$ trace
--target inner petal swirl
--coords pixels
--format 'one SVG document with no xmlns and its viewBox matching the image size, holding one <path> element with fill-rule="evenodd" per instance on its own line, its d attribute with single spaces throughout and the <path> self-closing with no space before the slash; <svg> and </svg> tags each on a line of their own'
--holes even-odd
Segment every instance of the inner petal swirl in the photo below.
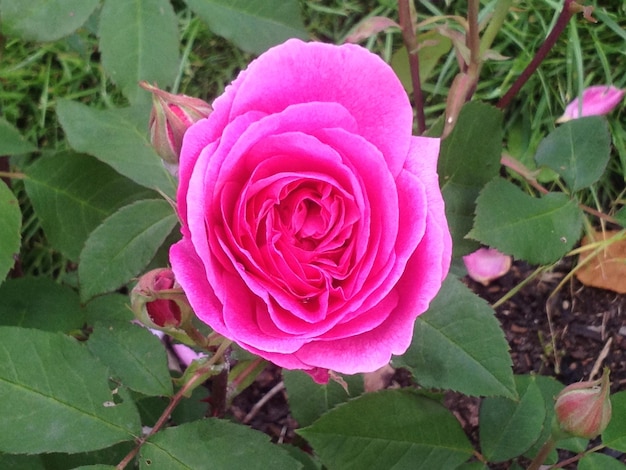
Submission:
<svg viewBox="0 0 626 470">
<path fill-rule="evenodd" d="M 250 253 L 259 270 L 249 267 L 264 281 L 277 287 L 280 292 L 274 292 L 279 298 L 286 294 L 304 304 L 307 311 L 327 311 L 328 305 L 319 305 L 320 298 L 329 299 L 328 293 L 338 288 L 354 266 L 355 225 L 360 221 L 359 210 L 352 196 L 326 175 L 284 173 L 264 178 L 248 185 L 241 195 L 237 204 L 239 213 L 244 214 L 244 224 L 240 227 L 238 241 L 240 248 Z"/>
</svg>

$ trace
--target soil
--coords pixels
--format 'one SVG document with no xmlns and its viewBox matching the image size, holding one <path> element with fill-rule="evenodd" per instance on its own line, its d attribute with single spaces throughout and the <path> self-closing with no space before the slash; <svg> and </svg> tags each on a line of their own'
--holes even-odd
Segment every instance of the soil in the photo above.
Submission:
<svg viewBox="0 0 626 470">
<path fill-rule="evenodd" d="M 536 373 L 555 377 L 565 384 L 599 377 L 604 366 L 611 369 L 612 393 L 626 389 L 626 296 L 609 291 L 585 286 L 575 279 L 570 279 L 557 291 L 557 287 L 573 268 L 563 261 L 551 271 L 530 281 L 516 294 L 496 309 L 496 315 L 501 323 L 510 347 L 515 374 Z M 270 365 L 254 383 L 235 399 L 230 411 L 235 418 L 270 435 L 275 442 L 291 442 L 296 436 L 297 423 L 290 415 L 285 392 L 281 385 L 280 369 Z M 530 276 L 535 268 L 516 261 L 508 274 L 486 287 L 468 279 L 463 280 L 472 290 L 492 305 Z M 480 399 L 449 393 L 445 403 L 459 420 L 468 435 L 476 444 L 478 440 L 478 411 Z M 389 386 L 416 386 L 407 370 L 397 369 L 389 382 Z M 272 395 L 266 403 L 258 404 L 268 394 Z M 626 463 L 626 456 L 612 454 Z M 491 467 L 495 469 L 508 468 L 508 464 Z M 573 455 L 563 452 L 562 459 Z M 575 464 L 563 468 L 576 468 Z"/>
</svg>

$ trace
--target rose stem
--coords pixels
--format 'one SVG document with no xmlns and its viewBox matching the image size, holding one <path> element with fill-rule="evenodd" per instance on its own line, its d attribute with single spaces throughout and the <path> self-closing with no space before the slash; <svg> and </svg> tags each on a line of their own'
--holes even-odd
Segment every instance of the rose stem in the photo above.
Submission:
<svg viewBox="0 0 626 470">
<path fill-rule="evenodd" d="M 423 97 L 419 73 L 419 59 L 417 49 L 418 41 L 412 24 L 408 0 L 398 0 L 398 8 L 399 22 L 401 27 L 403 40 L 408 53 L 411 78 L 413 87 L 414 103 L 416 110 L 417 130 L 419 135 L 423 134 L 426 129 L 425 116 L 423 106 Z"/>
<path fill-rule="evenodd" d="M 467 15 L 468 19 L 468 32 L 466 40 L 466 44 L 470 52 L 470 62 L 468 71 L 474 68 L 478 68 L 481 60 L 480 53 L 479 31 L 478 18 L 479 0 L 468 0 L 468 11 Z"/>
<path fill-rule="evenodd" d="M 211 393 L 212 417 L 223 418 L 226 412 L 227 393 L 228 381 L 228 370 L 226 368 L 216 376 L 211 379 Z"/>
<path fill-rule="evenodd" d="M 556 442 L 551 435 L 545 443 L 544 443 L 539 452 L 532 461 L 530 465 L 528 466 L 527 470 L 538 470 L 542 465 L 550 453 L 556 446 Z"/>
<path fill-rule="evenodd" d="M 137 439 L 137 444 L 116 467 L 116 470 L 123 470 L 135 457 L 146 440 L 160 430 L 169 418 L 172 412 L 186 394 L 189 391 L 197 386 L 199 381 L 203 380 L 206 375 L 210 370 L 223 356 L 232 343 L 231 341 L 224 339 L 213 356 L 209 359 L 205 365 L 197 370 L 194 374 L 171 399 L 170 402 L 154 426 L 146 436 Z"/>
<path fill-rule="evenodd" d="M 575 12 L 572 6 L 575 0 L 565 0 L 563 7 L 555 25 L 544 42 L 542 44 L 535 55 L 532 60 L 526 68 L 496 105 L 498 108 L 503 109 L 507 107 L 514 97 L 533 74 L 555 44 L 557 40 L 564 30 Z"/>
<path fill-rule="evenodd" d="M 607 446 L 603 444 L 601 444 L 586 451 L 581 452 L 574 456 L 561 462 L 555 464 L 550 468 L 557 469 L 562 468 L 568 465 L 576 462 L 585 456 L 603 449 Z"/>
</svg>

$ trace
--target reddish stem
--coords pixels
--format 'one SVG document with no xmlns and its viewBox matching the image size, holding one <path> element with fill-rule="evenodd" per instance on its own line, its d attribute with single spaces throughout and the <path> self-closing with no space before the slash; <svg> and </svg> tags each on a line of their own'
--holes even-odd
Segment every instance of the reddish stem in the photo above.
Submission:
<svg viewBox="0 0 626 470">
<path fill-rule="evenodd" d="M 537 69 L 554 45 L 559 37 L 565 29 L 576 10 L 571 7 L 575 0 L 565 0 L 564 5 L 555 25 L 544 42 L 542 44 L 532 60 L 526 68 L 496 105 L 498 108 L 503 109 L 507 107 L 514 97 Z"/>
<path fill-rule="evenodd" d="M 414 104 L 416 109 L 417 129 L 419 135 L 423 134 L 426 129 L 425 116 L 423 106 L 424 102 L 419 74 L 419 59 L 417 49 L 418 42 L 411 19 L 409 3 L 408 0 L 398 0 L 399 23 L 401 27 L 403 40 L 408 53 L 411 77 L 413 88 Z"/>
</svg>

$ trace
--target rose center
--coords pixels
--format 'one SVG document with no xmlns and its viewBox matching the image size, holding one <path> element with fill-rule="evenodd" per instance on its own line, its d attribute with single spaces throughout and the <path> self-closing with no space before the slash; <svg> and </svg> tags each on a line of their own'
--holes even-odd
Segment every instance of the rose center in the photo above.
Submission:
<svg viewBox="0 0 626 470">
<path fill-rule="evenodd" d="M 314 298 L 320 293 L 338 286 L 348 275 L 354 262 L 354 232 L 360 218 L 360 212 L 353 197 L 334 182 L 315 178 L 303 178 L 299 175 L 283 175 L 272 178 L 264 184 L 259 184 L 254 192 L 243 194 L 241 201 L 245 210 L 246 230 L 237 230 L 242 248 L 248 251 L 263 275 L 293 295 L 304 298 Z"/>
</svg>

